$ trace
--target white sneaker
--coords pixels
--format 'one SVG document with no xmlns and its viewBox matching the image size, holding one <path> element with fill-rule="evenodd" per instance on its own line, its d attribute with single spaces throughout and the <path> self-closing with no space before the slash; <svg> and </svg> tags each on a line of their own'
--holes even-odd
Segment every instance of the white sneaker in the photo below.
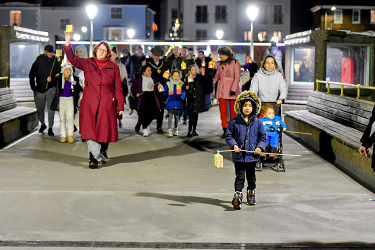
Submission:
<svg viewBox="0 0 375 250">
<path fill-rule="evenodd" d="M 143 135 L 144 137 L 148 137 L 149 134 L 147 129 L 143 129 Z"/>
<path fill-rule="evenodd" d="M 178 136 L 178 130 L 179 129 L 175 128 L 173 134 L 174 136 Z"/>
<path fill-rule="evenodd" d="M 173 137 L 172 129 L 168 129 L 168 137 L 171 138 Z"/>
<path fill-rule="evenodd" d="M 150 129 L 151 128 L 147 127 L 147 133 L 150 134 Z"/>
</svg>

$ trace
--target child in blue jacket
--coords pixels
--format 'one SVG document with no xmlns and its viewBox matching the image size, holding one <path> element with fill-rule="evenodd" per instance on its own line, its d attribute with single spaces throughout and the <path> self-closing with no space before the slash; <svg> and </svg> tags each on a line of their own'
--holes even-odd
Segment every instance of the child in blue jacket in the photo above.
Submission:
<svg viewBox="0 0 375 250">
<path fill-rule="evenodd" d="M 164 88 L 164 95 L 166 98 L 166 105 L 165 107 L 168 111 L 168 136 L 170 139 L 173 135 L 178 136 L 178 126 L 179 120 L 183 110 L 183 106 L 185 98 L 185 91 L 183 88 L 183 84 L 184 84 L 181 80 L 181 74 L 179 70 L 173 70 L 171 74 L 171 78 L 166 84 Z M 173 133 L 171 128 L 172 124 L 172 120 L 174 116 L 174 128 Z"/>
<path fill-rule="evenodd" d="M 232 202 L 232 204 L 235 210 L 240 210 L 243 197 L 242 189 L 244 188 L 245 178 L 245 173 L 248 184 L 247 191 L 247 205 L 256 205 L 255 197 L 256 181 L 255 168 L 256 164 L 259 160 L 260 153 L 265 149 L 267 138 L 266 132 L 261 122 L 257 116 L 260 110 L 261 102 L 255 93 L 250 91 L 245 91 L 237 97 L 235 104 L 235 109 L 237 116 L 230 121 L 225 136 L 226 142 L 231 149 L 235 150 L 232 154 L 232 159 L 234 163 L 236 176 L 235 181 L 235 193 Z M 240 152 L 243 150 L 250 151 L 254 151 L 253 153 L 247 152 Z"/>
<path fill-rule="evenodd" d="M 286 125 L 282 120 L 280 116 L 275 116 L 275 109 L 273 105 L 271 104 L 265 104 L 261 109 L 260 115 L 260 119 L 267 132 L 267 141 L 266 145 L 267 149 L 269 144 L 269 150 L 266 150 L 270 153 L 277 153 L 277 150 L 279 142 L 279 133 L 286 129 Z M 271 158 L 276 156 L 274 154 L 270 154 Z"/>
</svg>

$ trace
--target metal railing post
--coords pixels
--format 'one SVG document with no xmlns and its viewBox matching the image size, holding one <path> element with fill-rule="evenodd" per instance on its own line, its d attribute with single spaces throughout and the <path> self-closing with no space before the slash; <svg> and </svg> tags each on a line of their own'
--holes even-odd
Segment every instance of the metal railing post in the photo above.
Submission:
<svg viewBox="0 0 375 250">
<path fill-rule="evenodd" d="M 330 84 L 328 80 L 327 83 L 327 93 L 330 94 Z"/>
<path fill-rule="evenodd" d="M 341 92 L 340 96 L 344 96 L 343 91 L 343 86 L 344 86 L 342 82 L 340 84 L 341 88 Z"/>
</svg>

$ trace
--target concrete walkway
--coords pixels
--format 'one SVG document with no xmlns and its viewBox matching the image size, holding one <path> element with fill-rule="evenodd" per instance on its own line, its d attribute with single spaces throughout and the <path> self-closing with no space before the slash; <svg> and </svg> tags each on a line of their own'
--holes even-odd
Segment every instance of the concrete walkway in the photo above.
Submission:
<svg viewBox="0 0 375 250">
<path fill-rule="evenodd" d="M 112 248 L 106 242 L 135 242 L 139 249 L 145 242 L 157 244 L 148 244 L 146 248 L 156 247 L 159 242 L 172 243 L 164 248 L 183 248 L 173 243 L 208 243 L 195 248 L 235 248 L 237 243 L 248 243 L 241 248 L 251 248 L 252 243 L 278 244 L 283 243 L 375 243 L 375 209 L 374 194 L 353 181 L 333 166 L 284 135 L 284 153 L 301 154 L 303 157 L 285 157 L 286 173 L 275 172 L 268 168 L 257 174 L 257 206 L 243 206 L 242 210 L 234 211 L 230 203 L 233 195 L 234 171 L 229 152 L 225 154 L 224 169 L 214 167 L 213 155 L 217 149 L 227 149 L 225 141 L 220 139 L 221 131 L 218 108 L 214 107 L 199 116 L 198 129 L 200 136 L 190 139 L 186 137 L 187 126 L 180 124 L 180 136 L 172 138 L 156 134 L 155 121 L 151 126 L 151 135 L 145 138 L 133 131 L 137 115 L 124 115 L 123 128 L 119 130 L 120 141 L 109 146 L 110 161 L 99 170 L 88 169 L 86 143 L 81 142 L 77 133 L 75 144 L 63 144 L 59 142 L 58 118 L 55 122 L 55 137 L 35 133 L 0 153 L 0 249 L 18 249 L 23 246 L 19 241 L 32 241 L 43 248 L 73 249 L 77 241 L 89 242 L 81 247 L 93 248 L 93 242 L 103 242 L 103 248 Z M 64 242 L 45 248 L 42 244 L 49 241 Z M 212 243 L 233 243 L 228 245 Z M 167 122 L 163 122 L 166 131 Z"/>
</svg>

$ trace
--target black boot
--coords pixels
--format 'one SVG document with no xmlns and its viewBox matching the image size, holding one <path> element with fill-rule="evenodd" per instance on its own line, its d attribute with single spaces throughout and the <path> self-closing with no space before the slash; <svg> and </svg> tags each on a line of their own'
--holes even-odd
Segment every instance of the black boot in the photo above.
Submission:
<svg viewBox="0 0 375 250">
<path fill-rule="evenodd" d="M 221 137 L 223 139 L 224 139 L 226 134 L 227 128 L 223 128 L 223 133 Z"/>
<path fill-rule="evenodd" d="M 98 168 L 98 162 L 94 157 L 90 151 L 89 158 L 89 167 L 90 169 L 94 169 Z"/>
</svg>

